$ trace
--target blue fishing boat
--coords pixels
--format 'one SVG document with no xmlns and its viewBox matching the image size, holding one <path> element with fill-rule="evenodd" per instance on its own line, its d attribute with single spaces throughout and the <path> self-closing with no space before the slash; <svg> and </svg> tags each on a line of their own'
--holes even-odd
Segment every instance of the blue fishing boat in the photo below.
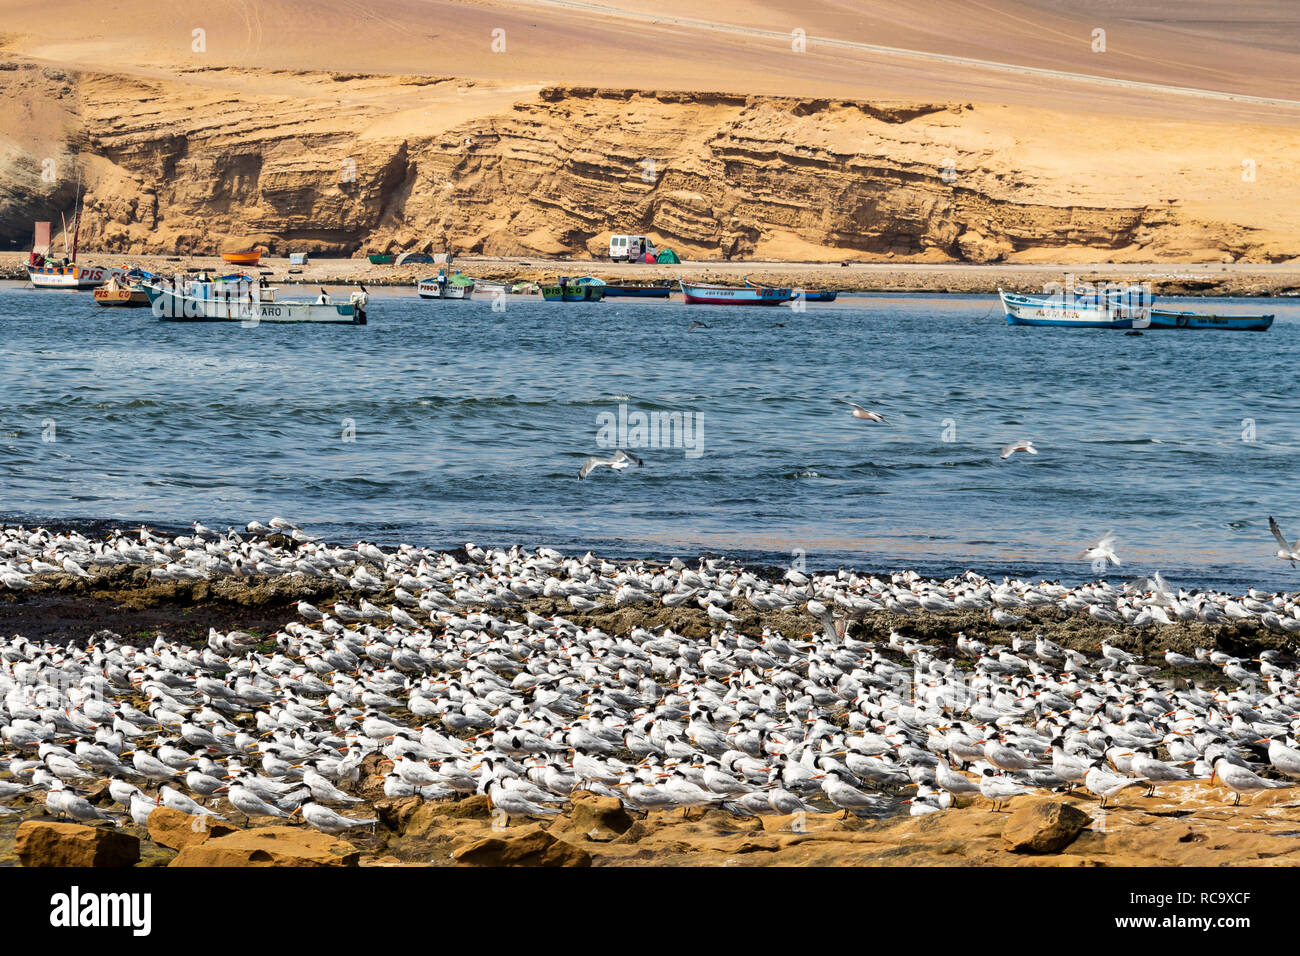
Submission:
<svg viewBox="0 0 1300 956">
<path fill-rule="evenodd" d="M 671 284 L 661 284 L 651 285 L 606 285 L 604 291 L 605 297 L 669 298 L 672 291 Z"/>
<path fill-rule="evenodd" d="M 1251 315 L 1223 315 L 1156 309 L 1152 309 L 1149 328 L 1154 329 L 1207 329 L 1249 331 L 1267 331 L 1275 320 L 1273 314 Z"/>
<path fill-rule="evenodd" d="M 1079 296 L 1031 296 L 1006 293 L 999 288 L 999 294 L 1009 325 L 1120 329 L 1145 328 L 1152 312 L 1148 305 L 1122 294 Z"/>
<path fill-rule="evenodd" d="M 806 302 L 834 302 L 837 297 L 837 291 L 829 290 L 794 290 L 792 298 L 796 300 L 801 299 Z M 772 288 L 753 281 L 746 277 L 745 282 L 747 287 L 759 289 Z"/>
</svg>

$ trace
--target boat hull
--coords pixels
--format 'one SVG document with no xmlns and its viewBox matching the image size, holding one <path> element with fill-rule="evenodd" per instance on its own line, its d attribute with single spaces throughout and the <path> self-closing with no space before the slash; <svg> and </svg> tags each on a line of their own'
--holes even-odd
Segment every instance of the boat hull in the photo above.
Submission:
<svg viewBox="0 0 1300 956">
<path fill-rule="evenodd" d="M 830 290 L 792 290 L 791 300 L 801 300 L 805 302 L 832 302 L 836 300 L 838 292 Z M 745 286 L 752 289 L 770 289 L 773 287 L 765 286 L 746 277 Z"/>
<path fill-rule="evenodd" d="M 453 285 L 449 283 L 441 286 L 436 280 L 421 280 L 417 285 L 417 294 L 424 299 L 470 300 L 475 289 L 475 285 Z"/>
<path fill-rule="evenodd" d="M 752 306 L 757 305 L 776 305 L 793 300 L 794 296 L 791 289 L 760 287 L 732 287 L 691 284 L 680 282 L 685 304 Z"/>
<path fill-rule="evenodd" d="M 1059 303 L 1048 297 L 1034 297 L 1012 295 L 999 291 L 1008 325 L 1077 328 L 1133 329 L 1136 321 L 1140 327 L 1145 327 L 1144 322 L 1150 313 L 1149 309 L 1125 309 L 1117 310 L 1074 303 Z"/>
<path fill-rule="evenodd" d="M 580 302 L 602 302 L 606 289 L 604 286 L 578 286 L 570 285 L 563 288 L 557 285 L 542 286 L 541 292 L 546 301 Z"/>
<path fill-rule="evenodd" d="M 125 270 L 106 267 L 87 267 L 74 264 L 66 266 L 27 266 L 30 281 L 35 288 L 92 289 L 125 274 Z"/>
<path fill-rule="evenodd" d="M 222 253 L 222 259 L 226 262 L 232 264 L 250 266 L 254 266 L 258 265 L 262 253 L 257 251 L 250 251 L 248 252 L 238 252 Z"/>
<path fill-rule="evenodd" d="M 605 286 L 605 297 L 670 298 L 672 287 L 663 286 Z"/>
<path fill-rule="evenodd" d="M 181 294 L 152 286 L 144 286 L 151 310 L 156 317 L 164 321 L 189 322 L 239 322 L 252 325 L 263 323 L 367 324 L 365 309 L 352 303 L 285 302 L 240 300 L 222 295 Z"/>
<path fill-rule="evenodd" d="M 1266 331 L 1272 326 L 1274 315 L 1228 316 L 1152 309 L 1149 328 L 1156 329 L 1222 330 L 1247 331 Z"/>
<path fill-rule="evenodd" d="M 144 290 L 139 288 L 101 286 L 93 290 L 92 295 L 97 305 L 104 306 L 129 307 L 146 307 L 150 305 L 148 297 Z"/>
</svg>

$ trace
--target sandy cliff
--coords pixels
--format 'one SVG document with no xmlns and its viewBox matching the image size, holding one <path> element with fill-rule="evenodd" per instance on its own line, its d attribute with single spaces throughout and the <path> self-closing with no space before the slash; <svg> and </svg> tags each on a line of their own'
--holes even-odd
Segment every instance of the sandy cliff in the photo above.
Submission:
<svg viewBox="0 0 1300 956">
<path fill-rule="evenodd" d="M 1295 50 L 1244 28 L 1217 40 L 1184 24 L 1108 20 L 1115 56 L 1099 59 L 1086 46 L 1094 11 L 1067 23 L 1060 12 L 1010 0 L 960 37 L 919 25 L 954 15 L 945 2 L 901 20 L 870 4 L 865 25 L 839 17 L 835 4 L 810 3 L 796 18 L 812 39 L 806 57 L 768 48 L 788 24 L 762 5 L 721 4 L 712 28 L 635 10 L 520 2 L 412 6 L 410 25 L 355 13 L 355 41 L 342 48 L 314 10 L 268 34 L 253 5 L 244 32 L 209 23 L 207 7 L 194 7 L 193 19 L 210 25 L 210 53 L 189 54 L 189 15 L 151 20 L 129 3 L 106 40 L 80 18 L 56 42 L 16 7 L 1 38 L 0 89 L 16 108 L 0 119 L 0 245 L 25 249 L 33 221 L 69 211 L 78 171 L 87 191 L 82 247 L 129 253 L 200 251 L 257 244 L 278 253 L 448 248 L 487 255 L 599 254 L 612 231 L 646 232 L 688 257 L 814 260 L 910 258 L 926 261 L 1274 261 L 1300 256 L 1300 107 L 1279 70 L 1300 59 Z M 926 48 L 922 56 L 831 46 L 835 33 Z M 1073 71 L 1063 79 L 966 62 L 962 57 L 1010 58 Z M 564 26 L 584 56 L 563 57 L 531 31 Z M 1147 89 L 1158 81 L 1230 90 L 1237 99 Z M 489 26 L 500 22 L 513 38 L 506 57 L 487 53 Z M 1229 83 L 1222 57 L 1270 66 Z M 257 67 L 272 47 L 287 70 Z M 416 20 L 437 10 L 437 32 L 424 33 Z M 309 61 L 336 70 L 363 63 L 365 70 L 330 72 L 296 67 Z M 1162 53 L 1152 45 L 1169 36 L 1183 38 Z M 1218 68 L 1200 67 L 1216 49 Z"/>
</svg>

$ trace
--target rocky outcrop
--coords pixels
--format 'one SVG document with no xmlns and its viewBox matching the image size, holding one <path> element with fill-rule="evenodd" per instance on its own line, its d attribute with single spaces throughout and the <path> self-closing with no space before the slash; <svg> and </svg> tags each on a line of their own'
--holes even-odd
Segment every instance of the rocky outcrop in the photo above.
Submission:
<svg viewBox="0 0 1300 956">
<path fill-rule="evenodd" d="M 533 825 L 514 829 L 508 829 L 482 839 L 478 839 L 452 851 L 453 860 L 463 865 L 485 866 L 591 866 L 591 856 L 586 850 L 553 836 L 538 826 Z"/>
<path fill-rule="evenodd" d="M 1019 807 L 1008 820 L 1001 836 L 1011 852 L 1036 853 L 1056 853 L 1068 846 L 1091 822 L 1091 817 L 1080 809 L 1057 800 L 1043 800 Z"/>
<path fill-rule="evenodd" d="M 95 827 L 42 820 L 27 820 L 18 827 L 14 851 L 24 867 L 132 867 L 140 861 L 140 841 L 135 837 L 107 827 Z"/>
<path fill-rule="evenodd" d="M 635 825 L 635 820 L 624 808 L 619 799 L 585 792 L 580 792 L 573 795 L 563 814 L 552 823 L 549 832 L 575 842 L 589 841 L 609 842 L 628 832 Z"/>
<path fill-rule="evenodd" d="M 202 843 L 212 837 L 220 837 L 239 832 L 236 828 L 225 825 L 206 815 L 192 815 L 167 807 L 160 806 L 149 813 L 147 828 L 150 840 L 158 845 L 175 850 Z"/>
<path fill-rule="evenodd" d="M 209 838 L 200 843 L 185 846 L 169 865 L 179 867 L 222 867 L 265 866 L 303 867 L 344 867 L 357 865 L 361 853 L 351 844 L 310 829 L 281 826 L 267 826 Z"/>
<path fill-rule="evenodd" d="M 239 70 L 208 70 L 169 79 L 67 73 L 20 65 L 0 72 L 0 88 L 36 99 L 59 119 L 55 141 L 24 145 L 0 177 L 0 239 L 26 242 L 32 218 L 50 218 L 71 203 L 71 164 L 50 184 L 39 178 L 44 157 L 77 152 L 87 188 L 82 247 L 135 254 L 201 252 L 256 245 L 275 253 L 451 249 L 488 255 L 601 255 L 612 232 L 644 232 L 691 258 L 847 259 L 898 256 L 934 261 L 992 262 L 1035 252 L 1065 256 L 1086 248 L 1124 259 L 1197 258 L 1274 259 L 1300 252 L 1297 237 L 1270 235 L 1253 224 L 1201 218 L 1179 205 L 1204 193 L 1173 168 L 1160 192 L 1132 189 L 1132 174 L 1117 167 L 1114 187 L 1076 185 L 1069 170 L 1025 163 L 1023 142 L 990 110 L 961 104 L 860 102 L 830 99 L 554 87 L 518 93 L 512 104 L 454 80 L 290 72 L 261 74 L 250 93 Z M 1091 148 L 1070 131 L 1036 146 L 1045 153 Z"/>
</svg>

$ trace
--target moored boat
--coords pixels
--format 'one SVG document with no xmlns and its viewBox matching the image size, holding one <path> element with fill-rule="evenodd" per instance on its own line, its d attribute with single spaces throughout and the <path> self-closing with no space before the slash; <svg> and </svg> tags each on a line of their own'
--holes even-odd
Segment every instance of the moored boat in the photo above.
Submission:
<svg viewBox="0 0 1300 956">
<path fill-rule="evenodd" d="M 64 257 L 60 262 L 50 259 L 50 238 L 51 222 L 43 221 L 36 223 L 33 246 L 27 266 L 29 281 L 37 288 L 92 289 L 125 272 L 116 268 L 80 265 L 77 261 L 78 244 L 81 212 L 80 171 L 78 171 L 72 228 L 72 243 L 70 251 L 67 246 L 68 222 L 63 218 Z"/>
<path fill-rule="evenodd" d="M 191 321 L 240 322 L 250 325 L 262 323 L 303 323 L 366 324 L 368 296 L 364 289 L 352 293 L 347 302 L 333 302 L 325 292 L 315 301 L 265 301 L 256 282 L 246 275 L 231 275 L 212 280 L 206 279 L 184 280 L 174 284 L 163 280 L 142 283 L 154 315 L 165 321 Z"/>
<path fill-rule="evenodd" d="M 1151 309 L 1149 329 L 1207 329 L 1249 331 L 1266 331 L 1272 326 L 1274 314 L 1250 315 L 1222 315 L 1158 309 Z"/>
<path fill-rule="evenodd" d="M 575 279 L 561 276 L 553 283 L 541 286 L 541 293 L 546 301 L 582 302 L 597 302 L 602 301 L 607 287 L 603 280 L 590 276 L 584 276 Z"/>
<path fill-rule="evenodd" d="M 253 267 L 258 265 L 262 252 L 257 250 L 250 250 L 239 252 L 224 252 L 220 255 L 224 261 L 231 264 Z"/>
<path fill-rule="evenodd" d="M 1031 296 L 1006 293 L 998 288 L 1008 325 L 1123 329 L 1144 328 L 1149 320 L 1151 311 L 1148 305 L 1135 304 L 1118 295 L 1080 297 L 1076 296 Z"/>
<path fill-rule="evenodd" d="M 649 284 L 605 285 L 604 297 L 670 298 L 672 287 L 670 283 L 658 283 L 656 284 Z"/>
<path fill-rule="evenodd" d="M 792 293 L 792 299 L 797 300 L 801 299 L 806 302 L 832 302 L 836 300 L 838 292 L 833 290 L 804 290 L 794 289 Z M 747 287 L 760 289 L 773 287 L 758 283 L 746 277 L 744 281 Z"/>
<path fill-rule="evenodd" d="M 487 282 L 475 280 L 474 291 L 492 296 L 502 295 L 538 294 L 539 289 L 536 282 Z"/>
<path fill-rule="evenodd" d="M 106 283 L 94 289 L 92 295 L 97 305 L 104 306 L 137 307 L 148 307 L 150 303 L 147 294 L 139 282 L 148 279 L 156 279 L 154 275 L 136 270 L 131 270 L 120 277 L 114 276 Z"/>
<path fill-rule="evenodd" d="M 39 265 L 27 264 L 29 279 L 33 286 L 40 288 L 91 289 L 98 287 L 116 276 L 121 276 L 125 271 L 116 268 L 93 266 L 82 266 L 74 262 L 56 265 L 45 263 Z"/>
<path fill-rule="evenodd" d="M 688 283 L 683 280 L 678 280 L 686 304 L 733 305 L 775 305 L 790 301 L 794 296 L 791 289 L 749 285 L 740 287 L 732 287 L 699 283 Z"/>
<path fill-rule="evenodd" d="M 93 289 L 112 279 L 123 276 L 127 270 L 117 268 L 79 265 L 76 260 L 79 215 L 74 222 L 74 236 L 71 252 L 61 262 L 48 259 L 50 223 L 42 222 L 36 224 L 36 235 L 27 266 L 29 280 L 33 286 L 38 288 Z M 67 228 L 65 223 L 64 232 L 66 237 Z"/>
<path fill-rule="evenodd" d="M 450 278 L 443 270 L 437 276 L 416 281 L 417 294 L 423 299 L 440 299 L 467 300 L 471 298 L 475 288 L 475 281 L 457 271 Z"/>
</svg>

